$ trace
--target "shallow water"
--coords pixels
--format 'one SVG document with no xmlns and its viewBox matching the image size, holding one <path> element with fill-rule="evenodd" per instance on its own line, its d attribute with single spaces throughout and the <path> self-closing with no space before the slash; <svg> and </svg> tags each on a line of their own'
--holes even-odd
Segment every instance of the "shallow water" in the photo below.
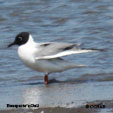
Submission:
<svg viewBox="0 0 113 113">
<path fill-rule="evenodd" d="M 39 102 L 40 106 L 45 107 L 55 107 L 59 106 L 72 107 L 77 107 L 86 104 L 88 100 L 88 102 L 98 100 L 112 100 L 113 96 L 112 91 L 113 87 L 112 83 L 113 79 L 113 32 L 113 5 L 112 0 L 61 0 L 55 0 L 57 1 L 49 0 L 11 0 L 11 2 L 8 0 L 1 0 L 0 3 L 0 59 L 1 57 L 0 64 L 0 109 L 5 109 L 7 103 L 12 104 L 15 102 L 15 104 L 26 103 L 35 103 Z M 18 47 L 7 48 L 7 45 L 14 40 L 16 34 L 23 31 L 29 31 L 37 42 L 54 41 L 67 42 L 71 42 L 81 44 L 82 47 L 90 48 L 105 49 L 103 52 L 91 53 L 69 56 L 65 58 L 69 60 L 78 64 L 84 64 L 89 66 L 86 68 L 69 70 L 61 73 L 57 73 L 50 75 L 50 79 L 53 78 L 61 82 L 52 82 L 49 86 L 45 87 L 43 83 L 43 73 L 39 73 L 31 70 L 24 66 L 22 62 L 19 59 L 16 51 Z M 61 97 L 58 96 L 61 95 Z"/>
</svg>

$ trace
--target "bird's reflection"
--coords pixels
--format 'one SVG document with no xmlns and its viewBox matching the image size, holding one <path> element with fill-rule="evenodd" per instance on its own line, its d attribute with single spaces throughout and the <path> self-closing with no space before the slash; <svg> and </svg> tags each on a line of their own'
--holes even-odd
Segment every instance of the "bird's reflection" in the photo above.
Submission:
<svg viewBox="0 0 113 113">
<path fill-rule="evenodd" d="M 23 99 L 24 102 L 22 103 L 27 104 L 39 104 L 40 107 L 58 107 L 58 106 L 62 107 L 66 106 L 71 105 L 75 106 L 75 100 L 78 99 L 79 99 L 78 86 L 78 84 L 76 84 L 76 86 L 73 84 L 67 84 L 61 83 L 63 84 L 51 84 L 47 86 L 40 84 L 42 85 L 33 85 L 25 90 L 23 92 L 23 97 L 24 101 Z M 76 89 L 77 87 L 77 91 Z"/>
</svg>

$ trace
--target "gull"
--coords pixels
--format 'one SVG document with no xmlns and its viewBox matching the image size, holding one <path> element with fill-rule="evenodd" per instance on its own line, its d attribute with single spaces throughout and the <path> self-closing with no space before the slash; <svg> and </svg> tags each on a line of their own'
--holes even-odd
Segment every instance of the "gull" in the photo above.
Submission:
<svg viewBox="0 0 113 113">
<path fill-rule="evenodd" d="M 13 42 L 7 46 L 10 47 L 14 45 L 18 45 L 18 55 L 19 57 L 25 65 L 33 70 L 40 72 L 41 72 L 45 73 L 44 78 L 45 85 L 47 85 L 49 83 L 48 80 L 48 75 L 52 73 L 59 72 L 61 72 L 69 69 L 76 68 L 86 67 L 86 65 L 76 65 L 76 64 L 69 61 L 61 57 L 74 54 L 77 54 L 91 52 L 96 52 L 100 50 L 96 49 L 90 49 L 80 48 L 79 45 L 71 43 L 53 42 L 38 43 L 34 41 L 31 34 L 28 32 L 20 32 L 15 38 L 14 42 Z"/>
</svg>

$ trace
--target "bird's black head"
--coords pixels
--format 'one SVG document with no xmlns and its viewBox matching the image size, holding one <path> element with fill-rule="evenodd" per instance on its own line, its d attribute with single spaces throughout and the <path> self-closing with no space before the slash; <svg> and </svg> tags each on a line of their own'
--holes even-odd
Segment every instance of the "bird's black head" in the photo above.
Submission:
<svg viewBox="0 0 113 113">
<path fill-rule="evenodd" d="M 27 32 L 23 32 L 19 33 L 16 37 L 14 42 L 8 45 L 8 47 L 10 47 L 14 45 L 22 45 L 26 43 L 29 39 L 29 35 L 31 35 Z"/>
</svg>

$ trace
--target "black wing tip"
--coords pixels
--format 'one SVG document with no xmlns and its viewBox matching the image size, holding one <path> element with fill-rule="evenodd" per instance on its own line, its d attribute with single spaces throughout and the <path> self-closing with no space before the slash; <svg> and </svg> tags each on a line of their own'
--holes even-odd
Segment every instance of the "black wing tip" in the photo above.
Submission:
<svg viewBox="0 0 113 113">
<path fill-rule="evenodd" d="M 99 51 L 103 52 L 107 50 L 106 49 L 102 49 L 90 48 L 81 48 L 84 50 L 90 50 Z"/>
<path fill-rule="evenodd" d="M 92 48 L 91 50 L 99 51 L 103 52 L 107 50 L 105 49 L 96 49 Z"/>
</svg>

